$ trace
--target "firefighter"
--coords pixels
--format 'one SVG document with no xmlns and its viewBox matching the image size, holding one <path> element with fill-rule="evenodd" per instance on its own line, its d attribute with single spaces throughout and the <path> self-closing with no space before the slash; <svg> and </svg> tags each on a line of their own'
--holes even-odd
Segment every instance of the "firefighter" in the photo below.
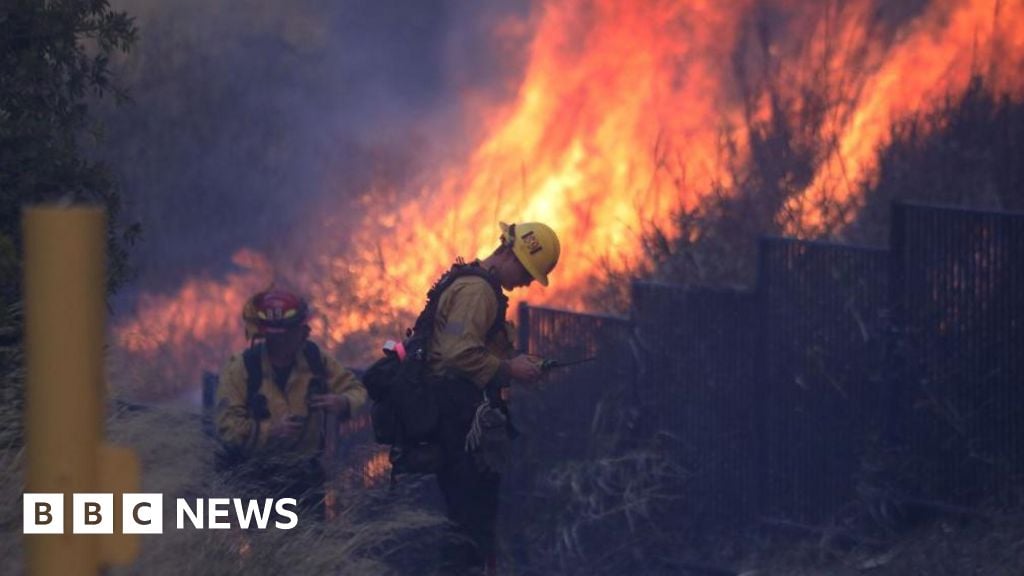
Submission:
<svg viewBox="0 0 1024 576">
<path fill-rule="evenodd" d="M 324 481 L 323 446 L 336 431 L 327 429 L 324 422 L 345 420 L 366 401 L 366 389 L 353 374 L 309 340 L 309 305 L 291 291 L 272 289 L 255 295 L 246 303 L 243 315 L 251 345 L 243 353 L 233 356 L 222 370 L 217 392 L 217 432 L 223 448 L 217 460 L 249 489 L 266 498 L 297 498 L 300 512 L 310 511 L 323 516 Z"/>
<path fill-rule="evenodd" d="M 505 322 L 507 299 L 503 292 L 530 285 L 534 280 L 547 287 L 549 275 L 557 263 L 560 250 L 558 238 L 551 228 L 542 223 L 526 222 L 512 225 L 501 224 L 500 245 L 486 259 L 465 266 L 477 266 L 487 274 L 461 276 L 439 295 L 433 335 L 429 348 L 428 369 L 437 384 L 440 417 L 439 432 L 442 460 L 438 478 L 448 517 L 458 533 L 447 545 L 443 555 L 446 568 L 452 573 L 495 573 L 495 530 L 500 480 L 511 432 L 502 392 L 512 380 L 526 383 L 535 381 L 543 375 L 539 358 L 514 353 L 511 326 Z"/>
</svg>

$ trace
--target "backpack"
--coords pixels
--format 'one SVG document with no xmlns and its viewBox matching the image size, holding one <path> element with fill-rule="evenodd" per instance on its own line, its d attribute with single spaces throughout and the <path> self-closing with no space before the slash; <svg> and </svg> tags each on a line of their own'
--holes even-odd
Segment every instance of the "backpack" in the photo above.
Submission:
<svg viewBox="0 0 1024 576">
<path fill-rule="evenodd" d="M 428 291 L 426 305 L 417 318 L 413 328 L 408 330 L 403 344 L 406 351 L 404 359 L 390 349 L 365 371 L 362 379 L 371 400 L 371 421 L 376 442 L 392 446 L 391 459 L 393 472 L 432 472 L 436 458 L 424 455 L 424 450 L 415 450 L 432 446 L 440 417 L 438 404 L 427 377 L 429 345 L 434 333 L 434 324 L 440 295 L 458 279 L 469 276 L 484 278 L 494 291 L 498 300 L 498 313 L 487 334 L 488 338 L 503 328 L 508 301 L 497 279 L 475 262 L 468 264 L 457 262 Z"/>
<path fill-rule="evenodd" d="M 263 344 L 255 344 L 244 351 L 242 355 L 243 362 L 246 372 L 246 404 L 249 416 L 258 422 L 271 417 L 266 397 L 260 391 L 263 376 L 261 360 L 262 356 Z M 307 340 L 304 344 L 302 352 L 313 375 L 310 381 L 307 394 L 321 394 L 326 393 L 326 369 L 320 349 L 314 342 Z M 238 464 L 246 459 L 242 451 L 236 448 L 222 445 L 222 450 L 218 456 L 217 463 L 221 468 L 229 468 Z"/>
</svg>

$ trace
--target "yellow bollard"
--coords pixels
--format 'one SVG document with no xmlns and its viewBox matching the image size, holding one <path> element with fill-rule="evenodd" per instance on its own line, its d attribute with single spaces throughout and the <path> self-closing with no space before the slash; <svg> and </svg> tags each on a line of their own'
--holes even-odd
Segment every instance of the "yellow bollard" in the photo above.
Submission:
<svg viewBox="0 0 1024 576">
<path fill-rule="evenodd" d="M 26 362 L 27 369 L 25 427 L 28 460 L 25 492 L 64 493 L 65 529 L 62 535 L 25 535 L 29 575 L 94 576 L 105 565 L 130 562 L 137 553 L 138 536 L 120 535 L 120 492 L 138 492 L 139 472 L 137 460 L 132 452 L 103 444 L 104 403 L 105 269 L 106 218 L 102 209 L 87 207 L 36 207 L 23 210 L 25 276 Z M 72 493 L 114 492 L 115 514 L 114 535 L 76 535 L 71 533 Z"/>
</svg>

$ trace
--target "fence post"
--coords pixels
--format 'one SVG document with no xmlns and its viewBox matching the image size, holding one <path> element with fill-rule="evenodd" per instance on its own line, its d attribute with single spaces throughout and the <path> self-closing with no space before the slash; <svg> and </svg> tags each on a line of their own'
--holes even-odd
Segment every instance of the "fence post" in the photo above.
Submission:
<svg viewBox="0 0 1024 576">
<path fill-rule="evenodd" d="M 529 318 L 529 307 L 528 303 L 524 301 L 519 303 L 517 309 L 517 349 L 522 353 L 529 353 L 529 337 L 530 333 Z"/>
<path fill-rule="evenodd" d="M 33 206 L 23 209 L 26 367 L 27 371 L 25 421 L 26 453 L 25 492 L 58 496 L 51 519 L 56 533 L 31 533 L 25 537 L 27 573 L 37 576 L 92 576 L 108 566 L 131 564 L 139 550 L 139 535 L 123 533 L 119 513 L 122 494 L 139 492 L 140 474 L 138 459 L 133 451 L 104 442 L 105 406 L 104 357 L 103 352 L 106 312 L 104 300 L 106 292 L 105 259 L 106 213 L 96 206 Z M 69 504 L 80 506 L 72 494 L 112 494 L 114 509 L 105 512 L 112 521 L 109 533 L 75 534 L 72 519 L 76 514 Z"/>
<path fill-rule="evenodd" d="M 885 442 L 899 444 L 907 440 L 906 433 L 902 426 L 901 414 L 905 393 L 908 388 L 909 371 L 906 362 L 908 321 L 905 298 L 906 280 L 906 233 L 907 205 L 901 202 L 894 201 L 891 206 L 889 265 L 889 321 L 888 332 L 889 342 L 886 348 L 886 366 L 885 387 L 883 399 L 886 409 Z"/>
<path fill-rule="evenodd" d="M 753 384 L 754 456 L 755 469 L 753 475 L 756 484 L 754 508 L 754 515 L 762 515 L 768 510 L 767 499 L 770 492 L 768 484 L 771 478 L 768 469 L 767 449 L 768 451 L 766 401 L 769 396 L 764 389 L 771 384 L 766 374 L 767 364 L 765 345 L 768 336 L 767 315 L 767 268 L 766 249 L 767 239 L 763 237 L 758 239 L 757 258 L 757 267 L 755 285 L 755 302 L 754 323 L 755 339 L 754 348 L 756 380 Z"/>
</svg>

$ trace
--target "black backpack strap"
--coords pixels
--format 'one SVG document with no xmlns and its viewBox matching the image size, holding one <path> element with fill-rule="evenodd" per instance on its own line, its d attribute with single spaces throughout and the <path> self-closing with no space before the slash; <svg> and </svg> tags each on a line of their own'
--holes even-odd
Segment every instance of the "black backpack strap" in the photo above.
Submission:
<svg viewBox="0 0 1024 576">
<path fill-rule="evenodd" d="M 320 349 L 314 342 L 307 340 L 304 344 L 303 349 L 303 353 L 312 373 L 313 377 L 308 393 L 322 394 L 327 393 L 326 384 L 326 369 Z"/>
<path fill-rule="evenodd" d="M 478 262 L 474 262 L 464 266 L 459 271 L 459 276 L 475 276 L 484 279 L 494 291 L 498 306 L 497 313 L 494 322 L 487 332 L 487 338 L 492 337 L 504 328 L 508 304 L 508 297 L 504 294 L 499 280 L 492 273 L 485 269 Z"/>
<path fill-rule="evenodd" d="M 256 344 L 243 352 L 243 362 L 246 370 L 247 380 L 246 403 L 251 406 L 262 385 L 262 344 Z M 322 380 L 326 379 L 326 368 L 319 347 L 311 341 L 306 341 L 303 348 L 303 353 L 314 377 Z"/>
<path fill-rule="evenodd" d="M 303 349 L 303 353 L 314 377 L 322 378 L 326 378 L 326 369 L 320 349 L 314 342 L 307 340 L 304 345 Z"/>
<path fill-rule="evenodd" d="M 247 383 L 246 402 L 247 406 L 251 406 L 262 384 L 262 344 L 257 344 L 247 349 L 243 354 L 243 361 L 247 377 Z"/>
<path fill-rule="evenodd" d="M 427 335 L 427 341 L 432 333 L 437 304 L 442 293 L 446 290 L 458 279 L 468 276 L 474 276 L 484 279 L 494 291 L 498 306 L 497 313 L 493 324 L 488 330 L 486 337 L 491 338 L 504 328 L 508 304 L 508 298 L 504 293 L 498 279 L 491 273 L 480 265 L 479 260 L 468 264 L 457 262 L 432 286 L 427 295 L 427 304 L 417 319 L 413 330 L 415 334 Z"/>
</svg>

